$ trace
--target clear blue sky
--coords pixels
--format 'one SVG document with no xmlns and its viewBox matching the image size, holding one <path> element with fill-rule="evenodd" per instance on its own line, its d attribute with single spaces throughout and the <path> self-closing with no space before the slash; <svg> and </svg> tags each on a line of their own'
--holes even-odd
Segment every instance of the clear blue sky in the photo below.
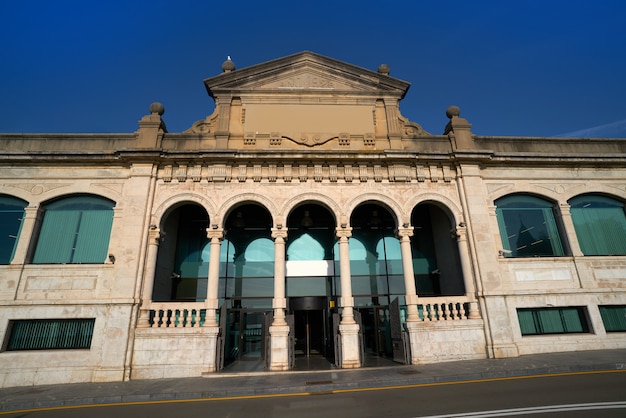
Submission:
<svg viewBox="0 0 626 418">
<path fill-rule="evenodd" d="M 134 132 L 151 102 L 160 101 L 166 108 L 164 118 L 170 132 L 181 132 L 213 112 L 214 104 L 204 89 L 203 79 L 217 75 L 228 54 L 239 69 L 301 51 L 308 50 L 375 71 L 380 63 L 389 64 L 392 76 L 412 83 L 400 107 L 402 114 L 434 134 L 441 134 L 447 121 L 444 109 L 456 103 L 479 135 L 572 136 L 626 136 L 626 2 L 622 0 L 433 1 L 268 1 L 201 1 L 173 0 L 41 1 L 6 1 L 0 8 L 0 132 Z"/>
</svg>

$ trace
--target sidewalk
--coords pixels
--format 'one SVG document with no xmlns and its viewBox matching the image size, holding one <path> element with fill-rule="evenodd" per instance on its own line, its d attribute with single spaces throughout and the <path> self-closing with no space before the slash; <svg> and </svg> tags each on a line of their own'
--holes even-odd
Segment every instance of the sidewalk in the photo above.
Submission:
<svg viewBox="0 0 626 418">
<path fill-rule="evenodd" d="M 528 355 L 515 358 L 472 360 L 413 366 L 369 367 L 353 370 L 342 370 L 236 373 L 218 373 L 196 378 L 138 380 L 126 382 L 88 383 L 20 387 L 0 389 L 0 411 L 7 411 L 64 406 L 211 398 L 298 393 L 328 392 L 335 390 L 423 384 L 531 375 L 606 370 L 626 370 L 626 349 Z"/>
</svg>

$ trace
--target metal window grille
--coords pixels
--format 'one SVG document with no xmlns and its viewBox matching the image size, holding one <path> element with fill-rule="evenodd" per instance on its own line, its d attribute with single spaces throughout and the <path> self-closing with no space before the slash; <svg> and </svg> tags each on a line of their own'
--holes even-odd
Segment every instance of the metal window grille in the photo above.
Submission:
<svg viewBox="0 0 626 418">
<path fill-rule="evenodd" d="M 95 321 L 95 319 L 38 319 L 34 320 L 11 320 L 9 323 L 7 351 L 30 350 L 69 349 L 89 349 L 91 345 Z"/>
</svg>

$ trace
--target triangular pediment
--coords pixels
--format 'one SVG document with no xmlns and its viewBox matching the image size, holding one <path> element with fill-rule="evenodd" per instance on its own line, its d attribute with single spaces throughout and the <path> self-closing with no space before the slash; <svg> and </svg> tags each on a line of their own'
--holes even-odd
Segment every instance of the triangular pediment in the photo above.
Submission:
<svg viewBox="0 0 626 418">
<path fill-rule="evenodd" d="M 386 74 L 373 71 L 314 53 L 306 51 L 249 67 L 225 72 L 215 77 L 209 78 L 204 81 L 208 92 L 213 97 L 220 94 L 254 93 L 279 94 L 304 92 L 319 93 L 354 93 L 360 95 L 377 95 L 382 93 L 402 98 L 411 84 L 401 80 L 393 78 Z"/>
<path fill-rule="evenodd" d="M 368 86 L 358 81 L 349 80 L 341 75 L 331 74 L 315 66 L 307 64 L 286 72 L 280 72 L 269 78 L 265 78 L 257 83 L 253 83 L 248 87 L 257 90 L 299 90 L 322 91 L 326 90 L 331 91 L 368 91 Z"/>
</svg>

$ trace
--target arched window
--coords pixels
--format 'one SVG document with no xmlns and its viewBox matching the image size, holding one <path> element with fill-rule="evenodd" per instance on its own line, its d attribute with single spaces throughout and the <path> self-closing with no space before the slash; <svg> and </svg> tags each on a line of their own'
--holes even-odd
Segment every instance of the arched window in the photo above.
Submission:
<svg viewBox="0 0 626 418">
<path fill-rule="evenodd" d="M 209 225 L 209 217 L 207 211 L 200 205 L 190 202 L 186 202 L 169 209 L 161 222 L 161 237 L 158 252 L 154 282 L 152 301 L 170 301 L 174 300 L 187 301 L 204 301 L 207 295 L 208 271 L 210 252 L 210 246 L 206 230 Z"/>
<path fill-rule="evenodd" d="M 273 277 L 274 273 L 274 242 L 268 238 L 257 238 L 248 244 L 248 245 L 243 256 L 243 277 Z"/>
<path fill-rule="evenodd" d="M 624 203 L 611 198 L 597 195 L 582 195 L 569 200 L 571 214 L 580 248 L 584 255 L 626 255 L 626 219 Z"/>
<path fill-rule="evenodd" d="M 287 259 L 291 261 L 301 261 L 320 260 L 324 260 L 325 254 L 325 250 L 321 243 L 310 234 L 304 233 L 292 242 L 290 242 L 287 251 Z"/>
<path fill-rule="evenodd" d="M 226 233 L 226 239 L 222 242 L 220 256 L 220 274 L 219 297 L 224 299 L 230 308 L 266 309 L 271 307 L 274 290 L 274 242 L 271 238 L 271 217 L 267 210 L 255 204 L 247 204 L 239 207 L 227 217 L 225 225 Z"/>
<path fill-rule="evenodd" d="M 173 271 L 180 276 L 173 280 L 174 287 L 172 294 L 172 298 L 177 300 L 200 301 L 204 300 L 207 294 L 208 274 L 208 269 L 210 254 L 210 244 L 205 231 L 209 224 L 208 214 L 201 206 L 193 204 L 187 204 L 180 207 L 171 215 L 178 223 L 175 235 L 176 239 L 176 248 Z"/>
<path fill-rule="evenodd" d="M 7 196 L 0 196 L 0 264 L 9 264 L 13 257 L 16 245 L 21 229 L 24 214 L 24 210 L 27 205 L 27 203 L 19 199 Z"/>
<path fill-rule="evenodd" d="M 32 262 L 36 264 L 54 264 L 103 263 L 107 257 L 109 243 L 113 218 L 113 209 L 115 203 L 107 199 L 94 196 L 77 196 L 58 200 L 45 206 L 43 218 Z"/>
<path fill-rule="evenodd" d="M 501 198 L 496 201 L 496 213 L 503 245 L 506 257 L 526 257 L 561 256 L 565 254 L 558 226 L 555 217 L 553 204 L 545 200 L 536 197 L 524 195 L 512 195 Z"/>
<path fill-rule="evenodd" d="M 292 241 L 288 242 L 287 252 L 286 273 L 286 286 L 287 296 L 328 296 L 328 278 L 334 274 L 332 270 L 333 264 L 332 260 L 325 260 L 327 252 L 319 238 L 305 231 Z"/>
<path fill-rule="evenodd" d="M 465 289 L 457 240 L 451 233 L 454 223 L 449 212 L 436 203 L 424 202 L 416 206 L 412 211 L 411 222 L 414 228 L 414 234 L 411 239 L 412 259 L 416 288 L 418 296 L 449 296 L 465 294 Z"/>
<path fill-rule="evenodd" d="M 355 306 L 387 305 L 397 297 L 404 297 L 405 293 L 403 272 L 399 241 L 395 234 L 396 224 L 391 212 L 381 206 L 374 204 L 363 204 L 356 209 L 351 217 L 352 235 L 349 239 L 350 269 L 351 275 L 352 292 L 355 297 Z"/>
</svg>

